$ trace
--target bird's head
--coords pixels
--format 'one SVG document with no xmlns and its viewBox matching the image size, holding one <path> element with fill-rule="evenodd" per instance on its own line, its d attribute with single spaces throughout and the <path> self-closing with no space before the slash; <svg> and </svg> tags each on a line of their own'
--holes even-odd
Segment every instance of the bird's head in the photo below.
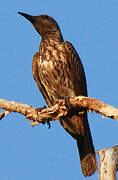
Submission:
<svg viewBox="0 0 118 180">
<path fill-rule="evenodd" d="M 36 30 L 42 37 L 45 36 L 61 36 L 61 39 L 62 37 L 59 26 L 58 25 L 56 21 L 51 17 L 47 15 L 32 16 L 28 14 L 19 12 L 18 13 L 23 16 L 32 23 Z"/>
</svg>

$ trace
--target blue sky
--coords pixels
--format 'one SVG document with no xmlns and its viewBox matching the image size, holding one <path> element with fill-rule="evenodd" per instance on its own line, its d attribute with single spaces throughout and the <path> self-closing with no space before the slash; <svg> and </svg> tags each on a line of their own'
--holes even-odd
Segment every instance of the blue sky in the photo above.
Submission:
<svg viewBox="0 0 118 180">
<path fill-rule="evenodd" d="M 88 87 L 89 96 L 99 99 L 111 105 L 118 106 L 118 85 L 117 81 L 118 71 L 118 36 L 118 0 L 94 0 L 88 1 L 82 0 L 68 1 L 58 0 L 60 1 L 50 0 L 37 0 L 23 1 L 25 0 L 15 1 L 1 0 L 0 7 L 0 62 L 0 80 L 1 84 L 0 93 L 0 97 L 8 100 L 12 100 L 29 104 L 35 107 L 42 107 L 45 103 L 32 77 L 32 56 L 38 49 L 41 38 L 36 32 L 31 24 L 19 15 L 16 13 L 19 11 L 28 13 L 34 15 L 43 14 L 47 14 L 55 18 L 60 26 L 64 39 L 69 41 L 74 45 L 80 56 L 85 69 Z M 57 121 L 51 123 L 52 128 L 48 130 L 47 126 L 39 125 L 33 128 L 29 124 L 22 115 L 13 113 L 4 118 L 0 123 L 0 180 L 22 180 L 26 179 L 31 180 L 37 179 L 60 180 L 85 179 L 81 172 L 79 158 L 76 143 L 62 128 Z M 103 119 L 101 116 L 94 113 L 89 113 L 89 121 L 96 150 L 97 149 L 108 148 L 118 143 L 117 136 L 118 128 L 118 124 L 114 121 L 110 119 Z M 91 177 L 86 179 L 94 180 L 98 178 L 98 171 Z"/>
</svg>

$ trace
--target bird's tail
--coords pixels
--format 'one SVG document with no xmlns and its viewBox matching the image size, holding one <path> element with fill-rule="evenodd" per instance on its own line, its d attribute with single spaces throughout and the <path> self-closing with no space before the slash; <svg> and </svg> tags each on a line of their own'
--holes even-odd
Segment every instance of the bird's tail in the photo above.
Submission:
<svg viewBox="0 0 118 180">
<path fill-rule="evenodd" d="M 85 176 L 89 176 L 93 174 L 97 168 L 97 163 L 96 159 L 95 150 L 93 144 L 90 130 L 87 117 L 87 112 L 84 113 L 84 114 L 77 116 L 79 115 L 72 115 L 72 117 L 61 119 L 60 120 L 61 125 L 62 125 L 67 132 L 75 139 L 76 139 L 79 152 L 81 164 L 82 171 L 84 175 Z"/>
<path fill-rule="evenodd" d="M 88 142 L 88 138 L 84 136 L 82 136 L 77 140 L 77 144 L 79 152 L 81 165 L 82 171 L 84 175 L 85 176 L 89 176 L 93 174 L 97 168 L 97 163 L 95 154 L 94 149 L 90 146 L 92 145 Z"/>
<path fill-rule="evenodd" d="M 85 132 L 84 130 L 84 135 L 80 134 L 79 135 L 77 140 L 77 144 L 79 152 L 81 164 L 82 171 L 84 175 L 85 176 L 89 176 L 93 174 L 97 168 L 97 163 L 96 159 L 95 150 L 93 144 L 90 130 L 87 118 L 87 114 L 85 113 L 83 119 L 84 117 L 84 126 Z"/>
</svg>

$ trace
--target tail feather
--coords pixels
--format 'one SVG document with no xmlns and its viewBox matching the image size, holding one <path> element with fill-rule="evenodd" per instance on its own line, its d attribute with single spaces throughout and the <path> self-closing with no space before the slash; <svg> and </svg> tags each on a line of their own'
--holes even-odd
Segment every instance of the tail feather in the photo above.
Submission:
<svg viewBox="0 0 118 180">
<path fill-rule="evenodd" d="M 89 176 L 93 174 L 97 168 L 97 163 L 96 159 L 95 150 L 93 144 L 92 138 L 89 126 L 87 116 L 87 112 L 84 113 L 80 115 L 76 114 L 74 116 L 72 112 L 70 115 L 70 117 L 60 118 L 59 120 L 61 124 L 64 128 L 77 142 L 77 144 L 79 152 L 81 165 L 82 171 L 84 175 L 85 176 Z"/>
<path fill-rule="evenodd" d="M 97 163 L 95 154 L 94 149 L 95 148 L 91 148 L 91 146 L 88 142 L 88 138 L 84 136 L 82 137 L 81 137 L 77 140 L 77 144 L 79 152 L 81 165 L 82 171 L 84 175 L 85 176 L 89 176 L 91 175 L 96 171 L 97 167 Z"/>
</svg>

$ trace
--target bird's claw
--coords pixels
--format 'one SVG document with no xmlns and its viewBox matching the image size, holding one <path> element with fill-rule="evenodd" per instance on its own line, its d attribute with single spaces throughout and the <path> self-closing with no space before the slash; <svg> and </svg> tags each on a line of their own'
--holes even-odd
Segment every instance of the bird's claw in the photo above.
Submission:
<svg viewBox="0 0 118 180">
<path fill-rule="evenodd" d="M 33 127 L 36 125 L 38 125 L 40 123 L 45 124 L 45 122 L 40 122 L 32 119 L 34 118 L 32 118 L 33 114 L 31 113 L 29 113 L 26 117 L 27 121 L 33 121 L 30 125 Z M 35 110 L 38 115 L 38 112 L 41 112 L 44 108 L 45 110 L 46 106 L 43 106 L 43 107 L 35 109 Z"/>
<path fill-rule="evenodd" d="M 52 128 L 51 127 L 50 121 L 47 121 L 48 129 Z"/>
<path fill-rule="evenodd" d="M 45 104 L 43 107 L 39 108 L 36 109 L 36 111 L 37 113 L 43 111 L 41 110 L 46 109 L 46 108 Z M 50 121 L 47 121 L 48 129 L 52 128 L 51 127 Z M 40 123 L 45 124 L 47 122 L 42 122 Z"/>
<path fill-rule="evenodd" d="M 36 108 L 35 110 L 37 113 L 37 115 L 39 111 L 40 113 L 43 109 L 47 109 L 46 108 L 45 104 L 44 106 L 40 108 Z"/>
</svg>

